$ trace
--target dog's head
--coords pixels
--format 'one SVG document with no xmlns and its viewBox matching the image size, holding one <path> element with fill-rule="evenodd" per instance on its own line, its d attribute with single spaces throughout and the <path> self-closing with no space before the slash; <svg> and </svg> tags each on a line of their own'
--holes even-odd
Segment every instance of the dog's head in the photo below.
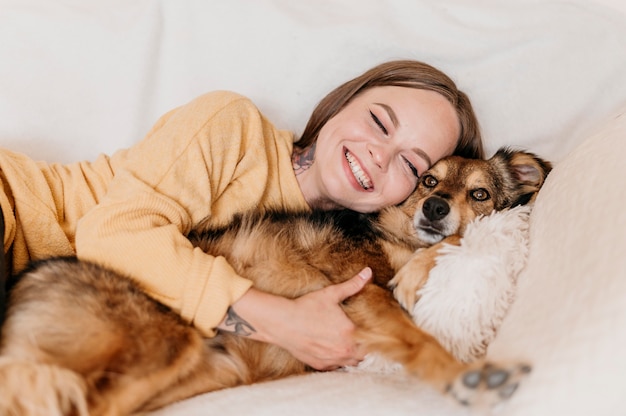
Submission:
<svg viewBox="0 0 626 416">
<path fill-rule="evenodd" d="M 416 190 L 400 207 L 405 213 L 413 218 L 413 226 L 420 241 L 426 245 L 434 244 L 451 235 L 463 235 L 466 226 L 476 217 L 531 202 L 543 184 L 547 175 L 551 169 L 551 164 L 531 153 L 502 148 L 489 160 L 467 159 L 455 155 L 442 159 L 422 175 Z"/>
</svg>

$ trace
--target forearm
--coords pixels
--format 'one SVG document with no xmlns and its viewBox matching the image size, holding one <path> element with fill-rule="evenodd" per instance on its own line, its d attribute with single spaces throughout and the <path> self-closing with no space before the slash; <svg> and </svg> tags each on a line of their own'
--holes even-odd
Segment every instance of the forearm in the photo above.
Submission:
<svg viewBox="0 0 626 416">
<path fill-rule="evenodd" d="M 229 307 L 226 315 L 218 327 L 219 331 L 228 332 L 239 336 L 243 336 L 259 341 L 271 343 L 276 343 L 276 340 L 271 335 L 271 329 L 268 333 L 267 326 L 276 320 L 276 316 L 277 312 L 288 307 L 290 300 L 258 290 L 254 288 L 250 288 L 239 300 Z"/>
<path fill-rule="evenodd" d="M 287 350 L 296 358 L 314 368 L 321 370 L 331 369 L 347 365 L 355 365 L 363 356 L 364 352 L 358 350 L 354 338 L 354 325 L 345 314 L 339 304 L 346 298 L 358 292 L 371 277 L 371 270 L 368 269 L 346 282 L 311 292 L 297 299 L 290 299 L 263 292 L 253 288 L 249 289 L 238 301 L 231 305 L 226 316 L 218 327 L 219 330 L 225 331 L 252 339 L 277 345 Z"/>
</svg>

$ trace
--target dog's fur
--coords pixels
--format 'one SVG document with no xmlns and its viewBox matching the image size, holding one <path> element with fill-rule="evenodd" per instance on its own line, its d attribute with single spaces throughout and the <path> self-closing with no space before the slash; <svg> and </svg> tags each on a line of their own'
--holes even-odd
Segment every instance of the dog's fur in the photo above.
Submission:
<svg viewBox="0 0 626 416">
<path fill-rule="evenodd" d="M 239 274 L 253 280 L 256 288 L 292 298 L 352 277 L 366 265 L 373 269 L 374 281 L 342 305 L 355 324 L 357 341 L 367 349 L 401 364 L 410 373 L 428 381 L 466 405 L 487 394 L 500 398 L 510 395 L 529 368 L 524 365 L 463 364 L 454 359 L 435 339 L 418 328 L 393 296 L 389 286 L 406 309 L 415 302 L 415 292 L 425 280 L 441 243 L 457 243 L 466 225 L 478 216 L 528 202 L 538 192 L 551 166 L 532 154 L 502 149 L 489 161 L 446 157 L 423 175 L 417 190 L 402 204 L 368 216 L 348 211 L 301 213 L 271 213 L 246 215 L 222 230 L 199 230 L 189 235 L 194 244 L 213 255 L 223 255 Z M 39 261 L 22 274 L 11 293 L 0 353 L 0 413 L 7 415 L 64 414 L 123 414 L 156 408 L 204 392 L 303 373 L 309 369 L 280 348 L 223 332 L 207 340 L 170 310 L 145 296 L 135 283 L 104 268 L 74 259 L 63 258 Z M 416 248 L 431 247 L 415 256 Z"/>
</svg>

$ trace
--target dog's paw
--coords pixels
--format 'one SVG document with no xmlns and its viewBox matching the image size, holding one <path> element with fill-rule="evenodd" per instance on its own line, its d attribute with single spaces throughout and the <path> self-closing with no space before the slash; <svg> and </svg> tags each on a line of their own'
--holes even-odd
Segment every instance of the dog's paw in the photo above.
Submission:
<svg viewBox="0 0 626 416">
<path fill-rule="evenodd" d="M 389 286 L 395 298 L 406 311 L 411 311 L 418 299 L 417 292 L 423 287 L 427 280 L 429 272 L 432 267 L 432 260 L 430 256 L 425 255 L 426 249 L 419 249 L 413 256 L 395 275 L 389 282 Z"/>
<path fill-rule="evenodd" d="M 392 291 L 394 297 L 403 308 L 408 311 L 411 311 L 418 299 L 417 294 L 419 287 L 419 283 L 407 278 L 403 278 L 404 273 L 401 271 L 389 282 L 389 286 Z"/>
<path fill-rule="evenodd" d="M 464 373 L 456 380 L 448 386 L 447 391 L 456 401 L 465 406 L 486 406 L 490 407 L 510 398 L 515 392 L 519 386 L 520 382 L 530 373 L 531 369 L 530 365 L 523 364 L 503 365 L 503 366 L 487 363 L 481 367 L 470 370 Z"/>
</svg>

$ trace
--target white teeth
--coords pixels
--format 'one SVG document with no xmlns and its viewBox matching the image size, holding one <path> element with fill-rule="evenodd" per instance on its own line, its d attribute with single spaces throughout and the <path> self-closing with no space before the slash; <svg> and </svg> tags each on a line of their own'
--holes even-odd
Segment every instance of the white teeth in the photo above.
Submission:
<svg viewBox="0 0 626 416">
<path fill-rule="evenodd" d="M 365 173 L 354 157 L 350 152 L 346 151 L 345 156 L 349 164 L 351 170 L 353 174 L 361 186 L 366 190 L 372 187 L 372 183 L 369 177 Z"/>
</svg>

